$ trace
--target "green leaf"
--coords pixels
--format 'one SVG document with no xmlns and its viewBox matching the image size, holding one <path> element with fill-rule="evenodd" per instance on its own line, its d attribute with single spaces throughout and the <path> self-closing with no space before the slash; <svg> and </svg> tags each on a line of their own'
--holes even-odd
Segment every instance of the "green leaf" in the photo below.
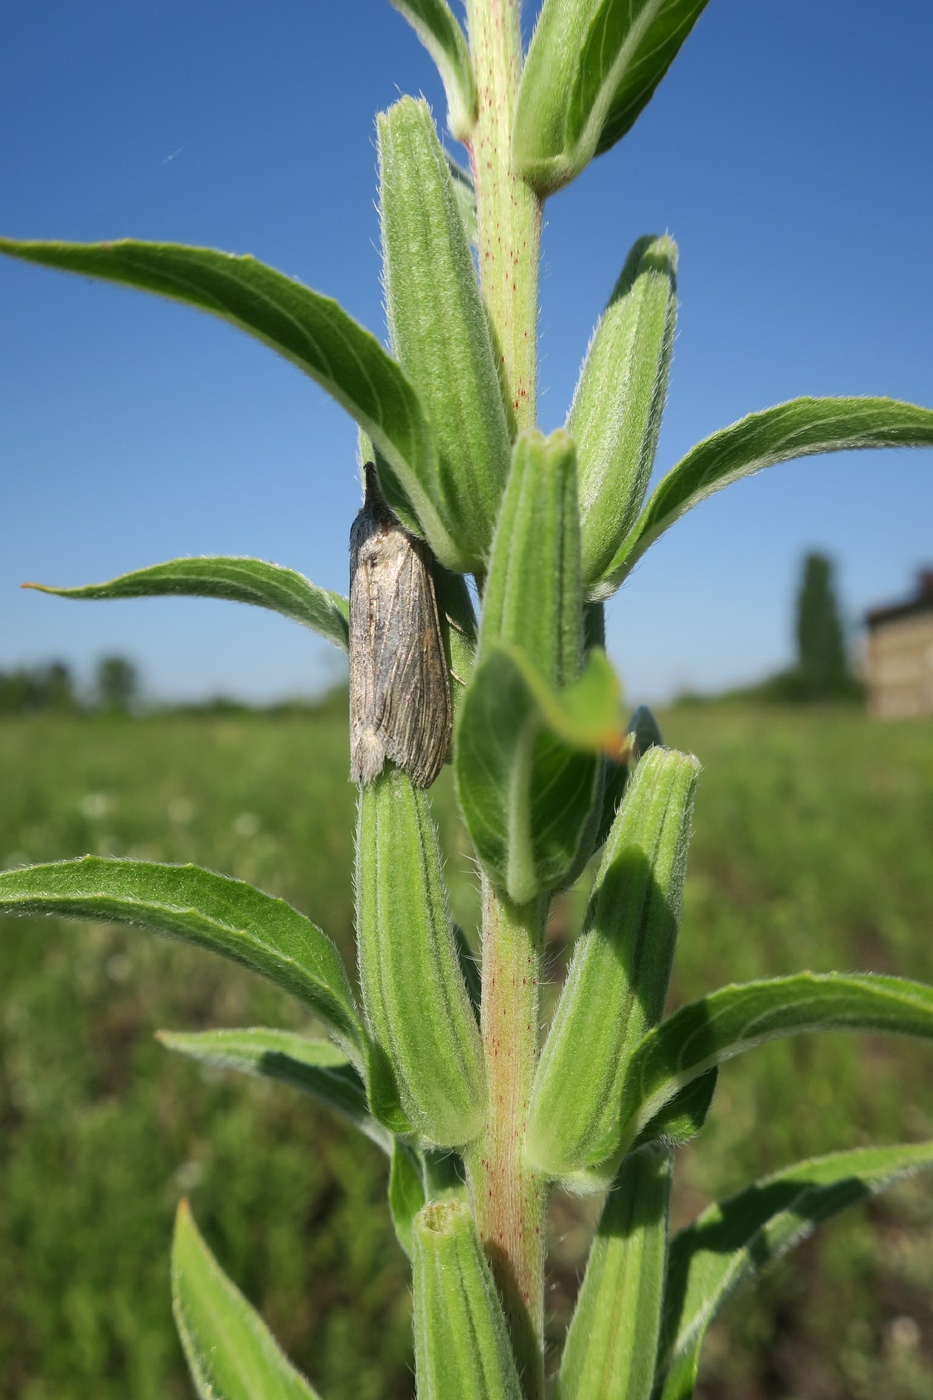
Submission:
<svg viewBox="0 0 933 1400">
<path fill-rule="evenodd" d="M 604 652 L 594 649 L 579 681 L 562 691 L 553 689 L 518 648 L 489 643 L 466 694 L 456 735 L 455 772 L 460 806 L 478 856 L 491 881 L 507 890 L 514 903 L 526 903 L 540 890 L 558 887 L 573 867 L 588 831 L 601 780 L 601 755 L 620 755 L 625 745 L 618 683 Z"/>
<path fill-rule="evenodd" d="M 297 997 L 336 1033 L 358 1065 L 364 1037 L 340 955 L 320 929 L 286 903 L 243 882 L 190 865 L 178 866 L 126 859 L 107 859 L 90 856 L 0 872 L 0 914 L 41 914 L 139 925 L 220 953 L 252 969 Z"/>
<path fill-rule="evenodd" d="M 542 195 L 555 191 L 576 177 L 595 155 L 603 153 L 624 136 L 644 109 L 706 4 L 706 0 L 545 0 L 528 54 L 521 82 L 513 136 L 513 160 L 520 174 Z"/>
<path fill-rule="evenodd" d="M 565 686 L 579 677 L 583 658 L 584 624 L 580 556 L 580 535 L 575 446 L 568 434 L 560 429 L 547 438 L 535 430 L 522 433 L 515 444 L 509 476 L 501 506 L 483 596 L 480 656 L 492 643 L 503 642 L 519 646 L 551 685 Z"/>
<path fill-rule="evenodd" d="M 671 1167 L 671 1153 L 650 1149 L 630 1156 L 622 1166 L 603 1209 L 565 1345 L 553 1400 L 649 1400 L 654 1377 L 665 1270 Z"/>
<path fill-rule="evenodd" d="M 359 971 L 369 1029 L 392 1067 L 405 1113 L 424 1140 L 443 1147 L 467 1143 L 482 1130 L 486 1107 L 485 1073 L 479 1031 L 462 975 L 454 933 L 447 910 L 439 850 L 426 794 L 393 765 L 360 790 L 356 876 Z"/>
<path fill-rule="evenodd" d="M 605 575 L 607 590 L 618 587 L 650 545 L 682 514 L 724 486 L 777 463 L 819 453 L 870 448 L 933 447 L 933 410 L 886 398 L 800 398 L 744 418 L 697 444 L 661 481 Z"/>
<path fill-rule="evenodd" d="M 204 1064 L 276 1080 L 309 1094 L 344 1116 L 390 1156 L 392 1152 L 392 1136 L 369 1113 L 363 1080 L 343 1052 L 328 1040 L 309 1038 L 292 1032 L 268 1028 L 246 1028 L 187 1032 L 158 1031 L 155 1036 L 166 1048 L 186 1055 Z"/>
<path fill-rule="evenodd" d="M 260 560 L 246 557 L 202 556 L 178 559 L 125 574 L 104 583 L 70 588 L 58 588 L 31 583 L 22 586 L 53 595 L 77 599 L 121 599 L 163 596 L 192 596 L 223 599 L 266 607 L 307 626 L 346 651 L 348 643 L 348 600 L 339 594 L 318 587 L 296 571 Z"/>
<path fill-rule="evenodd" d="M 425 536 L 442 562 L 454 570 L 469 569 L 471 562 L 458 545 L 456 524 L 448 515 L 431 428 L 414 387 L 376 339 L 334 302 L 248 256 L 234 256 L 210 249 L 127 240 L 92 245 L 0 239 L 0 252 L 35 263 L 148 290 L 213 313 L 271 346 L 310 376 L 350 413 L 388 463 L 392 479 L 382 482 L 391 506 L 406 527 Z"/>
<path fill-rule="evenodd" d="M 446 662 L 449 670 L 452 717 L 454 726 L 458 720 L 465 691 L 473 672 L 477 640 L 477 626 L 471 598 L 464 576 L 445 570 L 435 559 L 432 572 Z M 452 762 L 453 754 L 449 747 L 446 762 Z"/>
<path fill-rule="evenodd" d="M 554 1178 L 566 1177 L 611 1158 L 621 1138 L 620 1102 L 628 1063 L 646 1031 L 662 1015 L 676 941 L 695 788 L 700 768 L 696 758 L 655 746 L 638 763 L 606 845 L 566 981 L 535 1076 L 528 1115 L 524 1154 L 532 1166 Z"/>
<path fill-rule="evenodd" d="M 725 987 L 677 1011 L 644 1037 L 630 1063 L 620 1099 L 623 1144 L 630 1143 L 682 1088 L 715 1066 L 769 1040 L 801 1032 L 838 1029 L 884 1031 L 933 1039 L 933 987 L 899 978 L 869 974 L 803 974 Z"/>
<path fill-rule="evenodd" d="M 459 141 L 468 141 L 477 117 L 477 99 L 475 81 L 469 49 L 461 27 L 445 0 L 391 0 L 392 4 L 405 16 L 434 60 L 444 84 L 448 105 L 448 125 L 452 135 Z"/>
<path fill-rule="evenodd" d="M 465 932 L 459 924 L 452 923 L 453 929 L 463 981 L 476 1016 L 479 1021 L 482 992 L 480 963 L 473 951 Z"/>
<path fill-rule="evenodd" d="M 388 1195 L 391 1216 L 396 1236 L 404 1251 L 410 1258 L 412 1254 L 412 1224 L 414 1217 L 425 1205 L 425 1193 L 423 1163 L 421 1151 L 395 1139 L 392 1148 Z"/>
<path fill-rule="evenodd" d="M 172 1254 L 172 1289 L 175 1320 L 191 1375 L 201 1400 L 318 1400 L 317 1393 L 284 1355 L 262 1319 L 224 1273 L 195 1226 L 187 1201 L 182 1200 L 177 1212 Z"/>
<path fill-rule="evenodd" d="M 735 1286 L 808 1237 L 816 1226 L 842 1210 L 885 1190 L 912 1173 L 933 1165 L 933 1142 L 913 1145 L 858 1149 L 800 1162 L 754 1184 L 740 1193 L 707 1209 L 691 1226 L 675 1236 L 670 1247 L 658 1368 L 657 1400 L 690 1400 L 695 1386 L 699 1356 L 708 1327 Z"/>
<path fill-rule="evenodd" d="M 426 103 L 405 97 L 377 119 L 386 304 L 393 349 L 431 419 L 437 459 L 437 472 L 458 547 L 473 569 L 485 567 L 510 459 L 509 431 L 490 330 L 451 175 Z"/>
<path fill-rule="evenodd" d="M 595 155 L 603 154 L 626 134 L 651 98 L 706 5 L 707 0 L 615 0 L 602 0 L 592 16 L 583 46 L 567 117 L 567 136 L 579 159 L 589 148 L 595 136 Z"/>
<path fill-rule="evenodd" d="M 696 1136 L 703 1127 L 714 1097 L 718 1079 L 718 1068 L 715 1067 L 679 1091 L 644 1128 L 632 1146 L 632 1152 L 649 1143 L 658 1142 L 669 1148 L 678 1148 Z"/>
<path fill-rule="evenodd" d="M 413 1261 L 414 1321 L 417 1392 L 419 1400 L 522 1400 L 522 1392 L 499 1297 L 467 1204 L 454 1200 L 428 1204 L 413 1220 Z"/>
<path fill-rule="evenodd" d="M 668 237 L 646 236 L 634 244 L 591 342 L 566 424 L 576 442 L 579 477 L 583 583 L 588 595 L 599 596 L 603 571 L 609 567 L 636 520 L 651 476 L 665 401 L 676 319 L 676 244 Z"/>
</svg>

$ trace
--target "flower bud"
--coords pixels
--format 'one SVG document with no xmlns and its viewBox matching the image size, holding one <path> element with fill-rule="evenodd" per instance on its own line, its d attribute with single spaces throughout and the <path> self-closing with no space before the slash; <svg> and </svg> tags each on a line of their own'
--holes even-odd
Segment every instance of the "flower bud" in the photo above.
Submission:
<svg viewBox="0 0 933 1400">
<path fill-rule="evenodd" d="M 609 1159 L 621 1141 L 621 1090 L 627 1064 L 642 1035 L 661 1018 L 677 935 L 698 761 L 689 755 L 654 747 L 638 763 L 611 831 L 587 909 L 584 924 L 533 1085 L 526 1138 L 526 1156 L 533 1166 L 555 1177 L 566 1177 Z"/>
<path fill-rule="evenodd" d="M 447 911 L 437 840 L 426 797 L 401 770 L 389 766 L 372 783 L 360 789 L 357 846 L 357 929 L 360 975 L 365 1011 L 371 1034 L 393 1069 L 401 1103 L 412 1125 L 425 1142 L 439 1146 L 456 1146 L 470 1141 L 482 1129 L 486 1104 L 484 1070 L 479 1032 L 460 967 L 454 932 Z"/>
</svg>

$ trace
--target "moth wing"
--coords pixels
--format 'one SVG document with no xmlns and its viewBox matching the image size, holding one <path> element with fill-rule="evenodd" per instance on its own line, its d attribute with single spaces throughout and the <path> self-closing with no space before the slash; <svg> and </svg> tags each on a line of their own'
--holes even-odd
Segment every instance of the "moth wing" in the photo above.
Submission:
<svg viewBox="0 0 933 1400">
<path fill-rule="evenodd" d="M 434 782 L 444 764 L 451 737 L 451 707 L 449 678 L 433 582 L 424 546 L 405 537 L 407 548 L 402 552 L 393 587 L 385 591 L 386 611 L 382 626 L 377 629 L 374 657 L 375 702 L 374 714 L 384 739 L 386 755 L 407 772 L 417 786 L 428 787 Z"/>
</svg>

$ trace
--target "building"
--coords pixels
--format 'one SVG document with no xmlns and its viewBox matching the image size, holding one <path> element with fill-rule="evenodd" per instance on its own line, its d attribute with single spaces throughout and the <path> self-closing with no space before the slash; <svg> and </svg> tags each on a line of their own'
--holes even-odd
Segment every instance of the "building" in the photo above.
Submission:
<svg viewBox="0 0 933 1400">
<path fill-rule="evenodd" d="M 869 691 L 869 708 L 873 714 L 885 718 L 933 714 L 933 568 L 919 573 L 915 597 L 869 611 L 865 617 L 868 634 L 866 661 L 866 679 Z"/>
</svg>

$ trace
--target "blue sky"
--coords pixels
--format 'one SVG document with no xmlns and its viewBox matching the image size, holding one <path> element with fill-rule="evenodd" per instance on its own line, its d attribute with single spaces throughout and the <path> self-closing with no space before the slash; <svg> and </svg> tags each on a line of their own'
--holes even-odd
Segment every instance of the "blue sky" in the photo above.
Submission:
<svg viewBox="0 0 933 1400">
<path fill-rule="evenodd" d="M 850 0 L 713 0 L 632 135 L 547 205 L 542 278 L 540 419 L 547 430 L 562 422 L 588 337 L 630 245 L 644 231 L 669 231 L 680 243 L 680 323 L 657 469 L 666 471 L 694 441 L 745 413 L 802 393 L 883 393 L 933 405 L 933 8 L 924 0 Z M 312 689 L 340 675 L 339 657 L 303 629 L 257 610 L 210 602 L 69 603 L 19 591 L 23 579 L 77 585 L 186 553 L 250 553 L 298 568 L 324 586 L 346 590 L 347 532 L 358 502 L 353 425 L 313 384 L 261 346 L 209 317 L 135 293 L 6 262 L 0 275 L 0 668 L 62 656 L 86 675 L 98 655 L 119 650 L 137 660 L 153 695 L 188 698 L 223 691 L 263 700 Z M 429 59 L 387 0 L 135 0 L 35 0 L 0 10 L 0 229 L 9 235 L 90 239 L 131 235 L 247 250 L 331 296 L 382 335 L 373 115 L 403 92 L 425 93 L 442 120 L 445 103 Z M 778 467 L 724 493 L 683 520 L 652 550 L 609 610 L 609 646 L 633 700 L 751 680 L 789 658 L 794 580 L 802 551 L 819 546 L 836 557 L 847 613 L 907 591 L 914 569 L 933 558 L 933 452 L 845 454 Z"/>
</svg>

